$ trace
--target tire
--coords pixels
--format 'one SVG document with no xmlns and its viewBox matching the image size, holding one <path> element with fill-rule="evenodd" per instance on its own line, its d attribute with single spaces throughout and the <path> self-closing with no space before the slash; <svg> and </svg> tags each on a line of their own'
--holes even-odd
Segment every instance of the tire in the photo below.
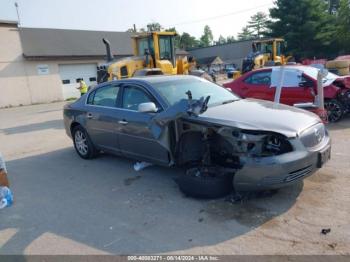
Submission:
<svg viewBox="0 0 350 262">
<path fill-rule="evenodd" d="M 331 122 L 338 122 L 343 117 L 344 113 L 344 109 L 342 104 L 336 99 L 332 99 L 330 100 L 326 100 L 324 106 L 325 104 L 325 109 L 327 110 L 328 116 L 328 121 Z"/>
<path fill-rule="evenodd" d="M 223 197 L 229 194 L 233 189 L 233 185 L 232 181 L 233 177 L 231 174 L 227 174 L 222 173 L 215 176 L 196 176 L 196 175 L 200 169 L 198 168 L 192 168 L 188 170 L 187 169 L 186 174 L 181 175 L 178 180 L 178 184 L 181 191 L 187 196 L 196 198 L 213 199 Z"/>
<path fill-rule="evenodd" d="M 86 131 L 83 127 L 79 125 L 74 128 L 72 132 L 73 141 L 75 149 L 79 156 L 84 159 L 91 159 L 95 157 L 97 153 L 97 152 L 88 135 Z"/>
</svg>

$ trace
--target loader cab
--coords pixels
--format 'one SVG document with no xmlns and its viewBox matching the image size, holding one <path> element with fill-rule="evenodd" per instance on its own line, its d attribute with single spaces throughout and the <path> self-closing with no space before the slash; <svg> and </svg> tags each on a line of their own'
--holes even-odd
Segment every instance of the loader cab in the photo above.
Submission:
<svg viewBox="0 0 350 262">
<path fill-rule="evenodd" d="M 285 51 L 285 41 L 282 39 L 274 38 L 276 39 L 271 39 L 255 41 L 254 40 L 252 48 L 254 52 L 259 52 L 259 53 L 267 55 L 269 60 L 272 61 L 277 62 L 281 62 L 280 59 L 283 55 Z"/>
<path fill-rule="evenodd" d="M 171 74 L 175 74 L 176 68 L 176 64 L 175 47 L 174 38 L 176 34 L 175 32 L 149 32 L 145 33 L 141 33 L 134 36 L 133 35 L 134 56 L 145 56 L 145 66 L 151 68 L 159 68 L 165 73 Z"/>
</svg>

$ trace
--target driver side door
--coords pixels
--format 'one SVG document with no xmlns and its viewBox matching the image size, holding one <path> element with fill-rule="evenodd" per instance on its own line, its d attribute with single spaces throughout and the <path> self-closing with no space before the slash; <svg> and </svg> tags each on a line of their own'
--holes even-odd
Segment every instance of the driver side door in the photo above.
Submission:
<svg viewBox="0 0 350 262">
<path fill-rule="evenodd" d="M 118 138 L 120 149 L 123 155 L 140 160 L 153 162 L 161 164 L 169 164 L 169 156 L 168 151 L 158 140 L 154 138 L 149 126 L 150 121 L 154 117 L 156 113 L 146 113 L 138 111 L 138 107 L 141 103 L 154 102 L 159 109 L 160 107 L 156 100 L 147 89 L 139 85 L 129 84 L 122 85 L 122 95 L 120 103 L 120 109 L 123 113 L 122 118 L 119 122 L 118 131 Z"/>
</svg>

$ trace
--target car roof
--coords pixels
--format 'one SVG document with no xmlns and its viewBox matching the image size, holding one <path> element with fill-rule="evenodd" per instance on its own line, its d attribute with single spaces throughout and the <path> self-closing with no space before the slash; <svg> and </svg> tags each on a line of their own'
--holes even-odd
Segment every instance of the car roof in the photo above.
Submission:
<svg viewBox="0 0 350 262">
<path fill-rule="evenodd" d="M 153 76 L 135 77 L 133 77 L 127 80 L 133 81 L 131 80 L 137 80 L 149 83 L 150 84 L 165 82 L 172 81 L 180 80 L 185 79 L 195 79 L 196 77 L 197 76 L 185 75 L 157 75 Z"/>
</svg>

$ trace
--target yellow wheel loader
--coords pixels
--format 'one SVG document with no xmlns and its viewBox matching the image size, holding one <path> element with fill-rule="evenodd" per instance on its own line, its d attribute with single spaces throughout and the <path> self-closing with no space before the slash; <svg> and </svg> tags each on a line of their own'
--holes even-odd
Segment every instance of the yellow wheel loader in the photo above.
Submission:
<svg viewBox="0 0 350 262">
<path fill-rule="evenodd" d="M 192 74 L 202 76 L 202 73 L 195 69 L 195 62 L 192 58 L 188 59 L 185 57 L 176 58 L 174 40 L 176 33 L 174 32 L 145 32 L 132 35 L 133 50 L 134 56 L 120 59 L 114 61 L 111 51 L 109 40 L 103 39 L 103 43 L 106 45 L 107 63 L 98 67 L 98 81 L 99 83 L 111 80 L 127 78 L 134 76 L 142 76 L 164 74 L 174 75 L 179 74 Z"/>
<path fill-rule="evenodd" d="M 243 60 L 242 69 L 242 73 L 245 73 L 249 71 L 267 66 L 272 66 L 285 65 L 293 57 L 289 56 L 287 57 L 283 54 L 285 50 L 285 43 L 284 39 L 278 38 L 274 38 L 270 39 L 265 39 L 261 40 L 253 41 L 252 46 L 252 52 Z"/>
</svg>

